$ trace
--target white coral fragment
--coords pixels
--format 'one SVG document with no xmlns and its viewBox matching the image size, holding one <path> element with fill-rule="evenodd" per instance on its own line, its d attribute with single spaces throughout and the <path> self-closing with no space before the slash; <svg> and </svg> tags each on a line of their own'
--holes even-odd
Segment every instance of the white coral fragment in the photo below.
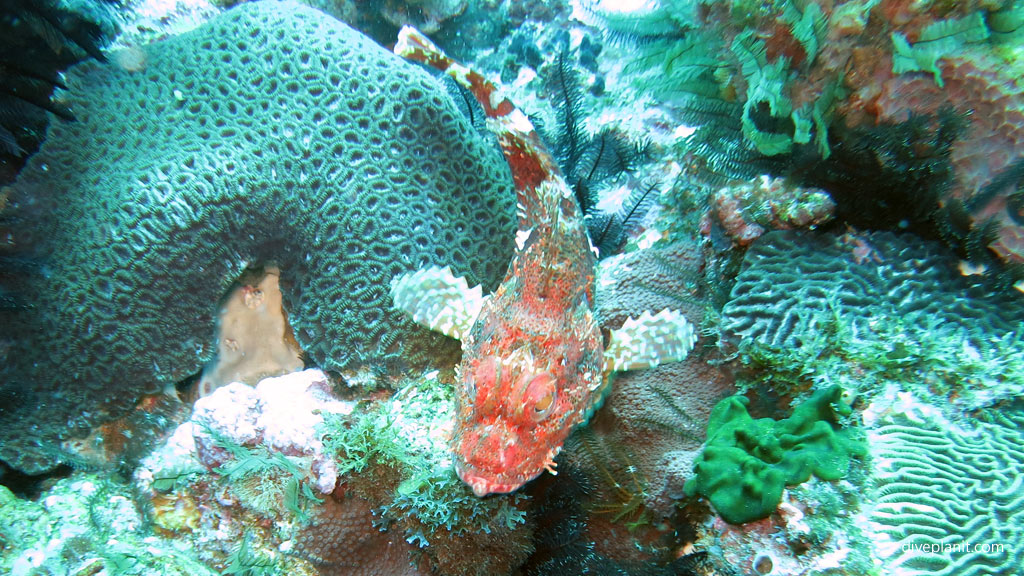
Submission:
<svg viewBox="0 0 1024 576">
<path fill-rule="evenodd" d="M 418 324 L 460 340 L 468 333 L 479 314 L 486 299 L 480 286 L 470 287 L 464 278 L 454 276 L 450 268 L 430 267 L 396 277 L 391 282 L 391 293 L 394 308 L 407 313 Z"/>
<path fill-rule="evenodd" d="M 646 311 L 637 318 L 628 318 L 619 329 L 612 332 L 611 340 L 605 350 L 605 372 L 611 372 L 647 368 L 684 359 L 696 343 L 696 337 L 693 326 L 679 311 L 666 309 L 654 314 Z"/>
</svg>

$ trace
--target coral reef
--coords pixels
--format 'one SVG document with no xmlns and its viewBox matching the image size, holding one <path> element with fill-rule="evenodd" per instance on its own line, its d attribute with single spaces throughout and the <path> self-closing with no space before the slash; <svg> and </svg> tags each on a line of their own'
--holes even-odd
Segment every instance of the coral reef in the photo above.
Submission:
<svg viewBox="0 0 1024 576">
<path fill-rule="evenodd" d="M 236 455 L 223 448 L 225 444 L 243 446 L 264 446 L 272 452 L 290 456 L 303 456 L 310 460 L 310 471 L 314 486 L 322 495 L 334 492 L 338 471 L 331 455 L 317 435 L 316 427 L 323 423 L 325 417 L 332 414 L 346 414 L 352 411 L 352 404 L 335 400 L 327 377 L 319 370 L 308 370 L 303 372 L 264 380 L 254 387 L 239 383 L 232 383 L 197 401 L 191 418 L 194 440 L 199 462 L 211 469 L 223 466 L 228 459 L 237 459 Z"/>
<path fill-rule="evenodd" d="M 701 457 L 694 467 L 695 476 L 686 483 L 685 490 L 688 496 L 701 495 L 709 500 L 718 514 L 729 523 L 740 524 L 767 517 L 775 511 L 781 500 L 783 488 L 807 481 L 812 474 L 823 480 L 835 481 L 847 475 L 852 457 L 866 456 L 866 446 L 857 432 L 843 425 L 843 420 L 852 413 L 841 388 L 835 386 L 817 392 L 797 406 L 789 417 L 781 420 L 766 418 L 753 420 L 747 412 L 748 398 L 733 395 L 716 405 L 708 421 L 708 439 Z"/>
<path fill-rule="evenodd" d="M 895 389 L 890 389 L 867 408 L 877 426 L 868 433 L 877 464 L 875 470 L 877 488 L 869 499 L 874 505 L 865 513 L 878 543 L 875 549 L 890 573 L 905 575 L 951 575 L 1016 574 L 1024 563 L 1024 494 L 1019 487 L 1024 470 L 1024 412 L 1019 402 L 984 410 L 972 417 L 952 419 L 942 413 L 942 408 Z"/>
<path fill-rule="evenodd" d="M 533 485 L 536 492 L 541 492 L 543 499 L 536 508 L 538 527 L 535 541 L 537 550 L 524 567 L 524 574 L 531 576 L 556 576 L 568 574 L 630 575 L 639 576 L 738 576 L 737 572 L 705 552 L 689 553 L 672 541 L 676 535 L 668 523 L 646 526 L 627 526 L 611 518 L 594 513 L 593 486 L 583 471 L 564 461 L 568 466 L 562 472 L 557 482 L 543 481 Z"/>
<path fill-rule="evenodd" d="M 474 13 L 480 10 L 492 17 L 500 16 L 495 11 L 466 0 L 384 0 L 376 2 L 366 2 L 359 0 L 300 0 L 305 4 L 323 11 L 368 35 L 384 46 L 392 43 L 399 28 L 409 25 L 429 34 L 438 34 L 442 36 L 448 31 L 458 31 L 451 23 L 467 13 Z"/>
<path fill-rule="evenodd" d="M 604 405 L 588 424 L 570 436 L 558 461 L 559 477 L 537 482 L 531 492 L 544 494 L 537 510 L 538 534 L 537 553 L 526 567 L 529 574 L 575 573 L 580 572 L 644 574 L 705 573 L 694 558 L 679 558 L 683 537 L 672 528 L 677 505 L 683 497 L 682 488 L 703 441 L 703 429 L 713 404 L 733 392 L 730 375 L 709 362 L 716 353 L 701 339 L 695 353 L 680 362 L 615 375 Z M 645 310 L 668 308 L 681 311 L 695 324 L 702 323 L 705 313 L 703 286 L 700 282 L 702 259 L 696 244 L 682 241 L 621 254 L 602 261 L 596 283 L 596 308 L 603 329 L 615 329 Z"/>
<path fill-rule="evenodd" d="M 193 30 L 218 14 L 218 9 L 236 4 L 231 0 L 117 0 L 123 9 L 121 15 L 123 22 L 122 30 L 115 41 L 115 47 L 122 48 L 122 53 L 115 52 L 110 59 L 120 66 L 123 62 L 121 58 L 128 58 L 145 66 L 145 51 L 138 47 Z"/>
<path fill-rule="evenodd" d="M 616 375 L 603 409 L 598 412 L 586 431 L 572 443 L 565 458 L 589 475 L 596 486 L 629 486 L 628 491 L 605 495 L 608 501 L 620 501 L 612 517 L 633 506 L 620 520 L 634 513 L 647 515 L 650 520 L 668 518 L 682 495 L 682 486 L 688 478 L 704 437 L 704 430 L 712 408 L 718 401 L 734 392 L 732 375 L 721 364 L 716 351 L 703 336 L 696 345 L 695 353 L 682 362 Z M 644 310 L 678 309 L 697 327 L 708 321 L 707 293 L 702 278 L 704 261 L 696 244 L 684 241 L 624 253 L 602 261 L 596 283 L 596 308 L 602 329 L 615 329 Z"/>
<path fill-rule="evenodd" d="M 407 544 L 402 530 L 382 530 L 380 511 L 352 490 L 351 461 L 336 458 L 339 435 L 323 437 L 331 425 L 352 414 L 356 403 L 340 401 L 332 392 L 326 376 L 316 369 L 263 380 L 255 387 L 232 382 L 199 399 L 191 419 L 180 426 L 135 472 L 135 486 L 148 500 L 154 525 L 163 536 L 191 544 L 200 560 L 212 566 L 253 566 L 263 562 L 267 574 L 418 574 L 411 564 L 416 546 Z M 388 428 L 381 425 L 372 439 L 364 437 L 365 446 L 387 446 Z M 368 482 L 380 482 L 381 476 L 370 476 L 371 470 L 361 470 Z M 379 421 L 367 419 L 368 426 L 376 427 Z M 245 542 L 244 547 L 231 546 L 232 542 Z"/>
<path fill-rule="evenodd" d="M 1024 262 L 1024 233 L 1019 212 L 1013 208 L 1011 199 L 1019 195 L 1020 176 L 1007 183 L 998 183 L 1001 176 L 1017 169 L 1012 166 L 1024 157 L 1024 85 L 1017 74 L 1008 71 L 1003 62 L 995 62 L 973 50 L 961 55 L 943 57 L 940 82 L 919 74 L 899 75 L 884 83 L 876 101 L 878 122 L 904 122 L 912 115 L 933 115 L 946 108 L 969 114 L 970 119 L 962 136 L 955 141 L 950 152 L 950 158 L 953 168 L 953 180 L 943 202 L 959 201 L 967 204 L 977 224 L 992 219 L 999 223 L 998 237 L 989 245 L 999 257 L 1012 262 Z M 987 190 L 994 184 L 998 187 L 993 190 Z"/>
<path fill-rule="evenodd" d="M 519 494 L 478 498 L 455 474 L 450 448 L 454 414 L 451 387 L 428 376 L 421 380 L 409 382 L 390 399 L 345 419 L 330 419 L 323 428 L 329 450 L 336 451 L 340 479 L 345 490 L 366 500 L 379 511 L 379 525 L 391 532 L 404 534 L 406 541 L 419 547 L 418 565 L 440 575 L 483 575 L 511 574 L 532 552 L 532 525 L 526 521 L 527 496 Z"/>
<path fill-rule="evenodd" d="M 757 575 L 872 574 L 875 569 L 870 545 L 854 514 L 861 504 L 863 491 L 859 486 L 848 481 L 824 482 L 813 478 L 807 482 L 783 491 L 778 513 L 767 518 L 740 525 L 729 524 L 719 518 L 698 527 L 699 538 L 696 543 L 697 549 L 719 550 L 724 561 L 746 574 Z"/>
<path fill-rule="evenodd" d="M 583 14 L 608 28 L 613 37 L 632 40 L 638 55 L 628 67 L 635 89 L 651 92 L 677 109 L 677 121 L 697 128 L 678 150 L 680 155 L 694 157 L 692 176 L 719 186 L 733 179 L 750 179 L 762 174 L 792 177 L 798 185 L 825 188 L 839 204 L 849 200 L 864 206 L 864 188 L 907 204 L 920 203 L 921 221 L 900 213 L 897 222 L 935 229 L 947 215 L 966 203 L 968 229 L 983 235 L 995 265 L 1012 265 L 1016 281 L 1022 276 L 1018 264 L 1024 261 L 1024 233 L 1019 216 L 1020 162 L 1024 154 L 1024 85 L 1020 81 L 1020 60 L 1014 49 L 1020 38 L 1024 16 L 1014 1 L 928 3 L 909 10 L 907 2 L 857 0 L 821 3 L 692 2 L 684 0 L 656 0 L 623 7 L 596 0 L 582 0 Z M 865 128 L 897 128 L 924 118 L 927 127 L 908 142 L 907 158 L 891 158 L 864 142 Z M 914 187 L 872 184 L 900 164 L 948 164 L 949 177 L 921 178 Z M 938 118 L 945 113 L 969 118 L 964 129 L 952 135 Z M 875 199 L 872 211 L 884 215 L 892 206 L 882 197 Z M 935 135 L 951 141 L 941 149 L 931 147 Z M 947 239 L 958 249 L 968 248 L 960 237 Z"/>
<path fill-rule="evenodd" d="M 150 574 L 154 576 L 213 576 L 217 573 L 198 561 L 189 549 L 169 540 L 153 536 L 148 527 L 144 510 L 133 498 L 133 493 L 128 487 L 99 475 L 86 474 L 60 480 L 37 500 L 18 500 L 5 487 L 0 486 L 0 570 L 12 576 L 45 576 L 53 574 Z"/>
<path fill-rule="evenodd" d="M 313 518 L 311 523 L 299 532 L 295 539 L 294 553 L 309 560 L 317 569 L 321 576 L 416 576 L 430 573 L 416 568 L 410 559 L 409 553 L 412 549 L 396 531 L 380 531 L 376 525 L 373 512 L 367 501 L 355 496 L 349 496 L 340 498 L 328 497 Z"/>
<path fill-rule="evenodd" d="M 388 305 L 387 284 L 392 275 L 431 264 L 446 264 L 476 282 L 491 287 L 508 261 L 514 198 L 507 169 L 494 148 L 475 133 L 434 79 L 317 11 L 295 4 L 268 2 L 237 6 L 195 31 L 143 48 L 148 64 L 143 72 L 83 64 L 69 71 L 67 97 L 80 121 L 51 123 L 47 145 L 30 162 L 11 191 L 11 213 L 22 220 L 15 240 L 45 263 L 47 272 L 27 280 L 32 306 L 4 315 L 15 341 L 2 375 L 4 392 L 17 389 L 26 401 L 3 407 L 0 457 L 29 473 L 52 468 L 60 458 L 54 443 L 126 411 L 139 396 L 192 374 L 212 355 L 216 304 L 247 265 L 279 265 L 283 298 L 297 341 L 313 363 L 330 370 L 381 358 L 419 344 L 443 348 L 443 339 L 421 332 Z M 47 403 L 47 411 L 29 410 L 32 403 Z"/>
<path fill-rule="evenodd" d="M 680 309 L 696 326 L 701 324 L 705 311 L 703 300 L 702 270 L 704 265 L 703 257 L 697 245 L 687 241 L 678 241 L 614 256 L 601 262 L 595 284 L 595 299 L 598 318 L 602 328 L 619 328 L 626 319 L 637 316 L 645 310 Z"/>
<path fill-rule="evenodd" d="M 61 451 L 72 466 L 87 469 L 97 468 L 110 470 L 115 469 L 124 474 L 133 469 L 166 434 L 168 430 L 188 419 L 191 412 L 190 404 L 169 393 L 159 393 L 142 397 L 132 410 L 120 417 L 106 422 L 94 428 L 87 437 L 68 439 L 61 444 Z"/>
</svg>

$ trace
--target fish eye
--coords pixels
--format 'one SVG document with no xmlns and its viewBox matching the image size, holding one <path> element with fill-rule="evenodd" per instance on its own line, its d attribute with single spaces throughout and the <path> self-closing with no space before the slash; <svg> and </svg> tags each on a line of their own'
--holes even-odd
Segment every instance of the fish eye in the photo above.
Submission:
<svg viewBox="0 0 1024 576">
<path fill-rule="evenodd" d="M 556 387 L 554 377 L 549 373 L 543 373 L 534 377 L 527 387 L 523 398 L 525 406 L 532 406 L 531 415 L 534 421 L 540 421 L 544 419 L 552 413 L 556 405 Z"/>
</svg>

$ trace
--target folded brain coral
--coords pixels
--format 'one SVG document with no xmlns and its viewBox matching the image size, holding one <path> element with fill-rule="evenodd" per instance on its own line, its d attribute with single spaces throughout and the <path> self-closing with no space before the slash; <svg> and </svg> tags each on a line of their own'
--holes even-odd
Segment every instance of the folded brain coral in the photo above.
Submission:
<svg viewBox="0 0 1024 576">
<path fill-rule="evenodd" d="M 79 121 L 52 121 L 44 148 L 32 159 L 11 191 L 12 213 L 22 222 L 17 239 L 23 248 L 45 264 L 27 283 L 28 305 L 9 316 L 7 335 L 15 341 L 0 375 L 0 394 L 28 399 L 0 408 L 0 458 L 27 472 L 39 472 L 56 464 L 52 446 L 63 436 L 82 433 L 105 417 L 122 411 L 139 396 L 194 373 L 212 354 L 216 303 L 248 264 L 280 266 L 283 300 L 297 340 L 313 362 L 330 371 L 383 353 L 391 342 L 406 342 L 414 327 L 389 305 L 388 286 L 393 275 L 432 265 L 449 265 L 458 274 L 491 288 L 499 280 L 511 252 L 513 196 L 508 169 L 496 147 L 481 139 L 433 79 L 342 24 L 290 1 L 243 4 L 190 33 L 145 47 L 146 69 L 133 71 L 88 62 L 67 72 L 67 98 Z"/>
<path fill-rule="evenodd" d="M 1024 467 L 1024 409 L 1018 404 L 980 412 L 977 420 L 960 425 L 940 416 L 933 407 L 930 414 L 894 414 L 870 434 L 877 483 L 870 523 L 877 535 L 879 554 L 893 574 L 914 575 L 958 575 L 1019 574 L 1024 561 L 1024 491 L 1020 490 Z"/>
<path fill-rule="evenodd" d="M 722 314 L 724 340 L 733 345 L 743 338 L 760 347 L 777 350 L 797 350 L 832 329 L 838 318 L 861 340 L 879 331 L 886 320 L 899 319 L 911 330 L 932 330 L 939 325 L 966 329 L 977 347 L 987 347 L 986 341 L 1021 329 L 1024 305 L 1016 295 L 991 292 L 982 284 L 960 276 L 955 261 L 940 246 L 911 236 L 881 232 L 859 235 L 851 233 L 839 237 L 789 232 L 770 232 L 755 243 L 745 257 L 744 265 Z"/>
</svg>

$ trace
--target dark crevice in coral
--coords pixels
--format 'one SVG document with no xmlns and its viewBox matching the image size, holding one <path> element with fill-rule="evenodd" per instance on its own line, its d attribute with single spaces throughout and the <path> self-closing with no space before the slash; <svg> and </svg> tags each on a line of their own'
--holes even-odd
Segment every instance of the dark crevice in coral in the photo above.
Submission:
<svg viewBox="0 0 1024 576">
<path fill-rule="evenodd" d="M 860 228 L 911 231 L 923 237 L 934 238 L 938 236 L 932 218 L 952 180 L 953 168 L 950 159 L 951 147 L 965 127 L 965 118 L 948 108 L 935 116 L 913 116 L 903 123 L 842 130 L 835 129 L 836 139 L 829 159 L 808 167 L 796 176 L 801 184 L 820 187 L 828 191 L 837 205 L 836 214 L 838 221 Z"/>
<path fill-rule="evenodd" d="M 535 552 L 521 569 L 526 576 L 559 576 L 567 574 L 593 574 L 598 576 L 708 576 L 715 574 L 726 576 L 738 573 L 704 551 L 676 558 L 667 547 L 660 549 L 665 554 L 645 553 L 646 561 L 610 557 L 602 547 L 608 544 L 594 540 L 594 530 L 602 530 L 595 523 L 607 524 L 607 518 L 596 520 L 602 509 L 602 480 L 595 479 L 585 463 L 573 461 L 564 454 L 558 458 L 559 474 L 556 480 L 547 476 L 530 485 L 529 491 L 539 504 L 530 512 L 537 527 L 534 538 Z M 692 539 L 694 533 L 692 527 L 681 523 L 672 527 L 666 536 L 677 543 L 683 538 Z"/>
<path fill-rule="evenodd" d="M 73 111 L 50 98 L 55 88 L 66 88 L 60 79 L 59 73 L 76 62 L 90 57 L 102 61 L 107 61 L 100 49 L 105 41 L 101 26 L 88 16 L 63 7 L 55 0 L 0 0 L 0 164 L 13 167 L 0 175 L 0 179 L 10 182 L 26 157 L 37 150 L 44 136 L 49 113 L 69 122 L 74 119 Z"/>
<path fill-rule="evenodd" d="M 46 473 L 33 475 L 26 474 L 12 468 L 0 460 L 0 484 L 8 489 L 17 497 L 30 500 L 35 499 L 51 487 L 52 483 L 59 479 L 69 477 L 74 470 L 71 466 L 63 464 Z"/>
</svg>

